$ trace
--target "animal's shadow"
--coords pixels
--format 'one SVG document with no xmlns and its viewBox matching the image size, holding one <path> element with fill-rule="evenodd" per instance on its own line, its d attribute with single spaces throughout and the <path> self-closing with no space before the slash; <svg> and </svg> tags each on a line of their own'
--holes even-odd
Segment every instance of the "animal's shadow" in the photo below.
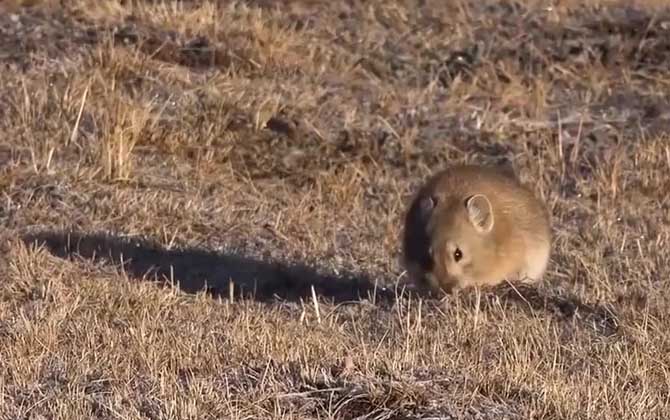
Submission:
<svg viewBox="0 0 670 420">
<path fill-rule="evenodd" d="M 573 320 L 603 336 L 611 336 L 617 333 L 619 329 L 619 321 L 614 309 L 611 305 L 601 304 L 590 304 L 582 302 L 578 297 L 567 293 L 561 293 L 555 290 L 550 292 L 534 286 L 522 284 L 504 284 L 487 293 L 482 299 L 484 311 L 496 307 L 495 301 L 503 303 L 510 303 L 515 307 L 528 313 L 541 313 L 550 314 L 562 321 L 568 321 Z M 468 297 L 464 299 L 467 305 L 474 306 L 475 295 L 471 292 Z"/>
<path fill-rule="evenodd" d="M 335 303 L 367 299 L 379 305 L 392 305 L 413 296 L 433 299 L 439 297 L 428 292 L 383 287 L 388 281 L 373 282 L 368 275 L 362 273 L 342 272 L 336 275 L 321 272 L 317 269 L 304 264 L 279 261 L 268 261 L 233 253 L 222 253 L 196 248 L 167 249 L 152 241 L 140 238 L 119 236 L 103 233 L 90 233 L 43 231 L 22 236 L 24 243 L 44 246 L 53 254 L 62 258 L 80 257 L 107 261 L 121 266 L 133 278 L 156 281 L 161 284 L 178 286 L 183 292 L 194 293 L 205 291 L 213 297 L 224 297 L 249 298 L 261 301 L 271 301 L 277 299 L 295 302 L 312 298 L 312 293 Z M 503 285 L 483 292 L 481 310 L 491 310 L 495 305 L 490 304 L 497 299 L 517 309 L 531 313 L 553 314 L 564 320 L 574 319 L 590 325 L 603 335 L 613 335 L 618 329 L 617 317 L 610 308 L 599 305 L 587 305 L 575 296 L 563 296 L 530 286 Z M 472 293 L 467 293 L 458 299 L 467 307 L 475 307 Z"/>
<path fill-rule="evenodd" d="M 152 280 L 164 285 L 174 285 L 184 292 L 195 293 L 204 291 L 214 297 L 251 298 L 260 301 L 279 299 L 290 301 L 311 299 L 312 293 L 337 303 L 367 299 L 376 302 L 392 303 L 397 293 L 373 282 L 367 275 L 348 272 L 333 274 L 325 274 L 305 264 L 263 260 L 235 253 L 222 253 L 196 248 L 167 249 L 150 240 L 134 237 L 125 237 L 104 233 L 88 233 L 43 231 L 22 236 L 23 242 L 29 245 L 43 246 L 51 253 L 62 258 L 82 257 L 87 259 L 102 260 L 121 266 L 133 278 Z"/>
</svg>

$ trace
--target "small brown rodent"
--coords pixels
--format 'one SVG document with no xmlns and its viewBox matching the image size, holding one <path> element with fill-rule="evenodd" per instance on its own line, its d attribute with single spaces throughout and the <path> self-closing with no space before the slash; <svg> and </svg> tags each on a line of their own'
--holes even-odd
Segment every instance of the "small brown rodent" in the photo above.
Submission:
<svg viewBox="0 0 670 420">
<path fill-rule="evenodd" d="M 408 273 L 410 282 L 420 287 L 427 287 L 431 290 L 448 292 L 472 286 L 493 286 L 506 281 L 536 282 L 543 276 L 549 261 L 551 242 L 549 214 L 542 202 L 517 180 L 511 172 L 501 168 L 471 165 L 458 165 L 446 169 L 432 176 L 418 192 L 406 213 L 402 244 L 403 263 Z"/>
</svg>

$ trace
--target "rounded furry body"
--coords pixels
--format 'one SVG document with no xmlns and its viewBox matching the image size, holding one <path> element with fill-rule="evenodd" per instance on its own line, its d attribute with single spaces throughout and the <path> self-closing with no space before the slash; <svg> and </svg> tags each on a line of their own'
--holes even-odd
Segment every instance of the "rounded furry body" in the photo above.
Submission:
<svg viewBox="0 0 670 420">
<path fill-rule="evenodd" d="M 541 279 L 549 262 L 551 243 L 551 235 L 549 215 L 543 203 L 528 189 L 519 183 L 513 174 L 500 168 L 471 165 L 461 165 L 448 168 L 432 176 L 416 194 L 405 216 L 405 223 L 402 241 L 403 263 L 408 272 L 410 281 L 419 286 L 426 286 L 434 291 L 449 291 L 475 286 L 493 286 L 506 281 L 536 282 Z"/>
</svg>

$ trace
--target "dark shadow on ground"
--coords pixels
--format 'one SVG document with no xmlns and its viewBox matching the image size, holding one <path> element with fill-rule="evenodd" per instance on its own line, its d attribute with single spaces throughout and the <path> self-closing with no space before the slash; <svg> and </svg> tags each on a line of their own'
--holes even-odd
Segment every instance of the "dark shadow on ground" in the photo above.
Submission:
<svg viewBox="0 0 670 420">
<path fill-rule="evenodd" d="M 582 302 L 578 297 L 568 293 L 554 290 L 550 291 L 532 285 L 520 284 L 515 285 L 503 284 L 488 292 L 482 294 L 481 300 L 483 311 L 496 306 L 496 300 L 504 306 L 509 304 L 520 310 L 535 314 L 541 313 L 550 314 L 562 321 L 577 321 L 581 326 L 592 330 L 601 336 L 613 336 L 619 331 L 619 321 L 614 306 L 605 304 L 591 304 Z M 476 299 L 474 293 L 470 293 L 464 300 L 474 307 Z"/>
<path fill-rule="evenodd" d="M 376 285 L 365 274 L 343 273 L 336 275 L 319 273 L 317 269 L 306 265 L 275 261 L 264 261 L 243 255 L 219 253 L 197 248 L 167 249 L 152 241 L 134 237 L 123 237 L 105 233 L 88 233 L 43 231 L 26 235 L 21 238 L 28 245 L 36 244 L 45 246 L 51 253 L 62 258 L 80 257 L 97 260 L 103 260 L 122 266 L 131 277 L 155 281 L 164 285 L 174 284 L 186 293 L 197 293 L 204 290 L 214 297 L 229 297 L 231 282 L 234 296 L 264 301 L 278 299 L 293 301 L 311 299 L 313 286 L 316 295 L 337 303 L 367 299 L 371 301 L 391 303 L 397 294 L 392 290 Z"/>
<path fill-rule="evenodd" d="M 315 268 L 304 264 L 279 261 L 265 261 L 252 257 L 231 253 L 219 253 L 199 248 L 167 249 L 152 241 L 135 237 L 120 236 L 104 233 L 90 233 L 44 231 L 23 236 L 22 240 L 29 245 L 35 244 L 44 246 L 53 254 L 62 258 L 83 258 L 107 261 L 121 266 L 132 278 L 155 281 L 164 285 L 175 284 L 186 293 L 197 293 L 204 290 L 213 297 L 229 297 L 231 282 L 235 298 L 249 298 L 261 301 L 281 300 L 296 301 L 311 299 L 313 286 L 316 296 L 336 303 L 360 301 L 364 299 L 383 305 L 392 304 L 399 300 L 405 300 L 410 296 L 434 299 L 439 297 L 422 290 L 398 290 L 382 287 L 388 282 L 380 281 L 377 286 L 367 275 L 347 272 L 338 275 L 321 273 Z M 482 292 L 480 307 L 485 311 L 499 304 L 536 314 L 554 315 L 562 321 L 577 320 L 582 326 L 592 328 L 599 334 L 608 336 L 616 333 L 618 329 L 618 318 L 610 306 L 584 304 L 578 297 L 548 291 L 525 285 L 502 285 Z M 475 292 L 471 290 L 461 294 L 458 299 L 467 306 L 476 307 Z"/>
</svg>

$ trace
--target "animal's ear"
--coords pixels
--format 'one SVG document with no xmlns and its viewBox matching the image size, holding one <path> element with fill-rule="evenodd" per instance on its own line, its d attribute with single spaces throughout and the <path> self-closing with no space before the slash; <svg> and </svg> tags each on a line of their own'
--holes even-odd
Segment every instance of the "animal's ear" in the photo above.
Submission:
<svg viewBox="0 0 670 420">
<path fill-rule="evenodd" d="M 430 214 L 435 207 L 437 203 L 436 198 L 432 196 L 427 196 L 420 199 L 419 206 L 420 212 L 424 217 Z"/>
<path fill-rule="evenodd" d="M 477 231 L 481 233 L 488 233 L 492 230 L 494 223 L 494 218 L 492 206 L 488 198 L 482 194 L 476 194 L 466 199 L 465 203 L 469 220 Z"/>
</svg>

